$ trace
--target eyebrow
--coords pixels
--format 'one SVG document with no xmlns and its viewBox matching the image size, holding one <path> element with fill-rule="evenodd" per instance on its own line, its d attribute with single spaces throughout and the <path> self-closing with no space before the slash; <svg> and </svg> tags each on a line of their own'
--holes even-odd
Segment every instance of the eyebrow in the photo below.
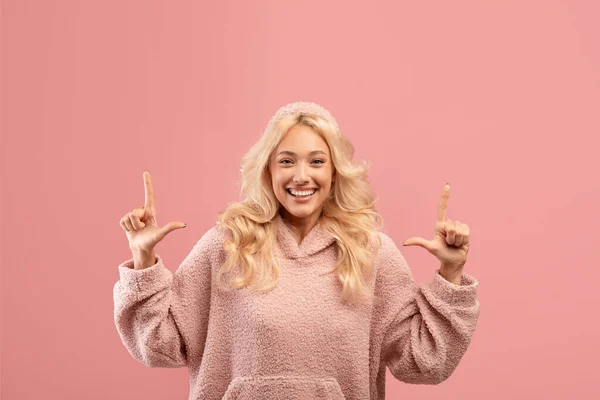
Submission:
<svg viewBox="0 0 600 400">
<path fill-rule="evenodd" d="M 310 156 L 317 154 L 322 154 L 327 156 L 327 153 L 321 150 L 314 150 L 309 153 Z M 278 155 L 285 154 L 287 155 L 294 156 L 298 155 L 296 153 L 289 151 L 282 151 L 277 154 Z"/>
</svg>

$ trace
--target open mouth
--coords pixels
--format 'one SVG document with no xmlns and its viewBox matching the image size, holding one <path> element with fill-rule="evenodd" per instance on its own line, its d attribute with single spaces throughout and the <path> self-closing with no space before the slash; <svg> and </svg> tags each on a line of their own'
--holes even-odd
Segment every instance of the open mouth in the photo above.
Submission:
<svg viewBox="0 0 600 400">
<path fill-rule="evenodd" d="M 292 196 L 296 198 L 308 198 L 314 195 L 318 189 L 314 189 L 311 194 L 305 195 L 295 195 L 291 193 L 290 189 L 286 189 L 287 192 Z"/>
</svg>

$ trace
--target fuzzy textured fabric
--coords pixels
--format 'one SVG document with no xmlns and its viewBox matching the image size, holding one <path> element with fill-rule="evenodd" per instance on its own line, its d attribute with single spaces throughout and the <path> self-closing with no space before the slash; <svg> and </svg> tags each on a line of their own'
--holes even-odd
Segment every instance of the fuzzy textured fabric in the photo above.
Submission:
<svg viewBox="0 0 600 400">
<path fill-rule="evenodd" d="M 147 269 L 133 270 L 133 258 L 117 266 L 121 278 L 114 286 L 114 322 L 127 351 L 137 360 L 149 367 L 187 367 L 190 375 L 190 399 L 220 400 L 299 399 L 385 399 L 386 366 L 397 380 L 414 384 L 436 384 L 445 380 L 452 374 L 467 349 L 476 326 L 480 308 L 477 298 L 478 280 L 463 272 L 461 286 L 448 282 L 436 270 L 432 282 L 417 286 L 402 254 L 389 236 L 379 231 L 383 246 L 375 259 L 375 277 L 368 284 L 375 297 L 355 305 L 343 305 L 340 299 L 341 284 L 334 273 L 323 273 L 335 265 L 337 250 L 335 239 L 318 223 L 298 245 L 289 227 L 278 214 L 274 222 L 277 227 L 277 242 L 273 254 L 280 267 L 279 284 L 269 293 L 252 293 L 248 287 L 227 292 L 215 288 L 216 271 L 225 260 L 223 241 L 228 237 L 226 229 L 217 225 L 204 234 L 174 274 L 164 266 L 162 258 L 156 253 L 157 263 Z"/>
</svg>

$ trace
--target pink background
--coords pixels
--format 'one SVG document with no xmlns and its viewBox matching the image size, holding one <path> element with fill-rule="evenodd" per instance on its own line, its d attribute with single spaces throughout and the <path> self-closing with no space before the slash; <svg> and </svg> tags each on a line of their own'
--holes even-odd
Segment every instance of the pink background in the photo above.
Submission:
<svg viewBox="0 0 600 400">
<path fill-rule="evenodd" d="M 405 255 L 418 282 L 431 281 L 437 262 L 424 248 L 400 246 L 411 235 L 432 239 L 438 200 L 446 181 L 452 186 L 447 217 L 470 225 L 472 247 L 465 270 L 480 281 L 481 316 L 470 347 L 454 374 L 439 386 L 416 386 L 397 382 L 388 371 L 387 396 L 391 399 L 531 399 L 598 398 L 600 258 L 598 241 L 600 181 L 598 164 L 600 121 L 600 8 L 595 1 L 517 1 L 357 2 L 45 1 L 2 1 L 1 292 L 1 399 L 185 399 L 189 391 L 187 369 L 148 369 L 128 355 L 114 327 L 112 289 L 118 277 L 117 265 L 131 256 L 119 219 L 144 201 L 142 173 L 147 168 L 153 176 L 160 225 L 172 220 L 187 222 L 188 228 L 173 232 L 156 248 L 173 272 L 202 234 L 215 224 L 217 212 L 239 197 L 239 159 L 260 136 L 273 112 L 295 100 L 314 101 L 329 109 L 356 147 L 356 158 L 371 161 L 371 179 L 388 232 Z"/>
</svg>

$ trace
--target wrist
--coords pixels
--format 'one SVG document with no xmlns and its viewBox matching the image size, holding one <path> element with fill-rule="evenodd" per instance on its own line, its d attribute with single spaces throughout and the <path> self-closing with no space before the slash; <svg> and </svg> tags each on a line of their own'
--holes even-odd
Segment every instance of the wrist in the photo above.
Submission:
<svg viewBox="0 0 600 400">
<path fill-rule="evenodd" d="M 157 259 L 154 250 L 150 251 L 151 252 L 140 250 L 133 250 L 132 251 L 134 263 L 134 269 L 143 269 L 148 268 L 152 266 L 157 263 Z"/>
<path fill-rule="evenodd" d="M 131 247 L 130 245 L 130 250 L 132 253 L 132 254 L 140 256 L 148 257 L 153 254 L 154 254 L 154 248 L 150 250 L 146 250 L 135 247 Z"/>
<path fill-rule="evenodd" d="M 463 266 L 448 266 L 441 264 L 439 274 L 446 280 L 457 285 L 460 285 L 462 281 Z"/>
</svg>

